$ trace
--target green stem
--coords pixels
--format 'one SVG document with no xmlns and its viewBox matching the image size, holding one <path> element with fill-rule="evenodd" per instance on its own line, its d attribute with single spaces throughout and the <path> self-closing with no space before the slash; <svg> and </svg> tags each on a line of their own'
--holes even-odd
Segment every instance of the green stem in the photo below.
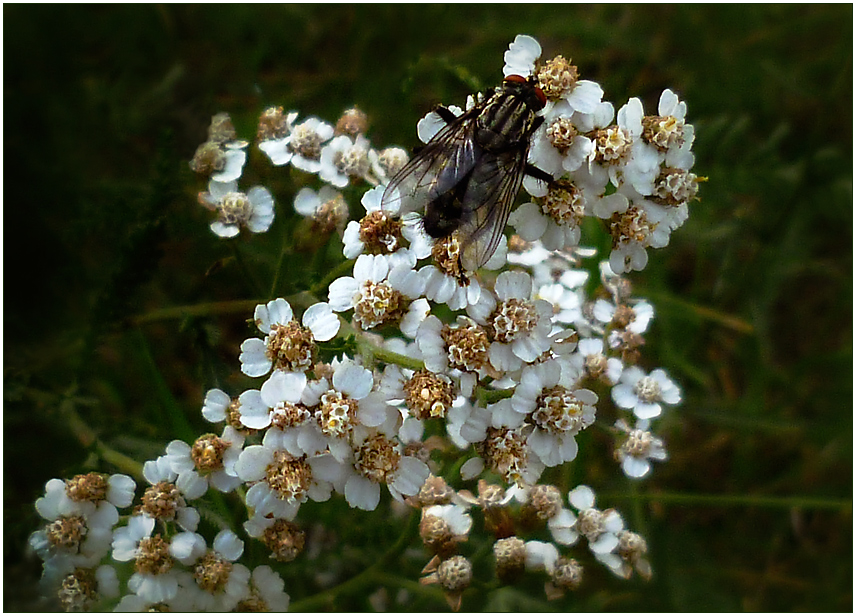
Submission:
<svg viewBox="0 0 856 616">
<path fill-rule="evenodd" d="M 354 263 L 354 260 L 345 260 L 329 272 L 327 276 L 309 290 L 312 295 L 319 296 L 326 296 L 329 285 L 333 281 L 342 276 L 352 275 Z"/>
<path fill-rule="evenodd" d="M 424 369 L 424 363 L 420 360 L 391 351 L 382 347 L 377 346 L 368 341 L 365 337 L 359 337 L 357 341 L 357 347 L 360 354 L 374 360 L 383 362 L 389 364 L 395 364 L 402 367 L 418 371 Z"/>
<path fill-rule="evenodd" d="M 705 320 L 712 321 L 742 334 L 753 334 L 754 328 L 752 324 L 738 317 L 723 313 L 719 311 L 683 300 L 667 294 L 646 290 L 645 295 L 647 298 L 659 303 L 664 303 L 671 304 L 685 311 Z"/>
<path fill-rule="evenodd" d="M 270 290 L 269 297 L 273 298 L 277 297 L 277 291 L 282 270 L 285 260 L 286 255 L 291 254 L 290 239 L 287 234 L 283 234 L 283 241 L 279 257 Z"/>
<path fill-rule="evenodd" d="M 80 443 L 86 448 L 92 447 L 103 460 L 115 466 L 122 472 L 133 476 L 138 479 L 143 479 L 142 470 L 142 464 L 131 458 L 111 448 L 98 439 L 95 432 L 74 409 L 65 404 L 62 411 L 71 432 Z"/>
<path fill-rule="evenodd" d="M 136 326 L 159 321 L 179 319 L 187 317 L 237 313 L 241 312 L 252 313 L 256 305 L 266 303 L 264 299 L 251 299 L 249 300 L 236 300 L 206 303 L 184 306 L 176 306 L 157 310 L 132 317 L 128 321 L 130 325 Z"/>
<path fill-rule="evenodd" d="M 604 500 L 634 500 L 678 505 L 701 506 L 756 506 L 781 508 L 829 509 L 847 511 L 852 509 L 852 500 L 848 499 L 820 498 L 791 496 L 783 497 L 774 496 L 725 494 L 721 495 L 709 494 L 661 493 L 638 493 L 634 494 L 620 493 L 605 493 L 597 495 Z"/>
</svg>

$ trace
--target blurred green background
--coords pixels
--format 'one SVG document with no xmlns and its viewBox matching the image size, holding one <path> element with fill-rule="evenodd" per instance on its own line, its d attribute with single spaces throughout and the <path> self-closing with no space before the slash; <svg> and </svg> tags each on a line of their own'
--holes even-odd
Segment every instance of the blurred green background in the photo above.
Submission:
<svg viewBox="0 0 856 616">
<path fill-rule="evenodd" d="M 570 55 L 583 77 L 598 81 L 617 108 L 636 95 L 651 112 L 665 86 L 681 94 L 696 130 L 696 174 L 709 177 L 687 223 L 633 280 L 638 295 L 651 299 L 657 313 L 644 355 L 647 367 L 664 366 L 684 389 L 685 403 L 660 423 L 672 459 L 633 489 L 609 462 L 579 459 L 576 470 L 599 491 L 599 506 L 617 506 L 648 539 L 655 579 L 623 582 L 592 566 L 581 590 L 553 604 L 542 600 L 541 586 L 464 594 L 464 611 L 852 611 L 852 5 L 608 6 L 523 5 L 5 6 L 4 14 L 4 610 L 42 610 L 35 588 L 41 564 L 23 553 L 27 537 L 40 523 L 32 505 L 48 479 L 111 466 L 98 458 L 91 436 L 140 461 L 157 456 L 169 440 L 205 431 L 198 411 L 208 386 L 239 387 L 237 347 L 252 331 L 245 322 L 252 308 L 138 323 L 135 317 L 173 306 L 256 298 L 271 276 L 255 252 L 275 251 L 294 226 L 290 195 L 304 179 L 261 164 L 247 170 L 278 196 L 278 220 L 266 236 L 241 240 L 242 257 L 208 231 L 209 214 L 194 202 L 204 184 L 186 167 L 214 112 L 230 111 L 242 137 L 252 139 L 257 113 L 272 103 L 331 121 L 354 103 L 370 115 L 373 144 L 415 146 L 415 121 L 438 102 L 462 104 L 467 94 L 499 83 L 504 50 L 518 32 L 538 38 L 546 57 Z M 337 535 L 314 535 L 323 552 L 283 568 L 293 602 L 319 592 L 321 572 L 341 582 L 375 560 L 400 534 L 401 521 L 349 510 L 339 503 L 308 512 Z M 445 610 L 441 597 L 400 580 L 416 580 L 427 557 L 417 549 L 392 563 L 399 577 L 385 580 L 391 610 Z M 363 611 L 380 582 L 303 605 L 318 609 Z M 325 273 L 326 256 L 290 273 L 281 293 L 299 291 Z M 408 603 L 394 602 L 401 586 L 409 593 Z"/>
</svg>

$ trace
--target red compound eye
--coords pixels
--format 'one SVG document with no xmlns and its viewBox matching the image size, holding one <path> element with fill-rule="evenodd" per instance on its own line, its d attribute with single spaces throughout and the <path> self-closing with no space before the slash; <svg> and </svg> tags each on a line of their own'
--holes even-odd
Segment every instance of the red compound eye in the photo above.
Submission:
<svg viewBox="0 0 856 616">
<path fill-rule="evenodd" d="M 504 81 L 508 82 L 529 84 L 532 83 L 529 78 L 524 77 L 520 75 L 509 75 L 505 77 Z M 534 85 L 533 84 L 533 89 L 542 106 L 546 104 L 547 101 L 546 96 L 540 88 Z"/>
</svg>

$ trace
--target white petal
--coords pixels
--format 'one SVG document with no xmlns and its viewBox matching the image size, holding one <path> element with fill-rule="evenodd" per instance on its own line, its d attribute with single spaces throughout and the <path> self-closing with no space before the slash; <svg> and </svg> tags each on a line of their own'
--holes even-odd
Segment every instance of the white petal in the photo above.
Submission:
<svg viewBox="0 0 856 616">
<path fill-rule="evenodd" d="M 282 139 L 265 141 L 259 144 L 259 148 L 268 156 L 272 164 L 276 166 L 287 164 L 291 159 L 293 154 L 287 146 L 288 142 L 288 137 Z"/>
<path fill-rule="evenodd" d="M 379 502 L 380 494 L 380 490 L 379 485 L 364 477 L 359 475 L 352 475 L 348 480 L 345 486 L 345 497 L 349 504 L 353 507 L 369 511 L 375 510 Z"/>
<path fill-rule="evenodd" d="M 263 376 L 269 372 L 271 367 L 271 362 L 266 353 L 267 347 L 263 340 L 255 338 L 245 340 L 241 347 L 241 353 L 239 357 L 242 372 L 247 375 L 253 377 Z"/>
<path fill-rule="evenodd" d="M 593 490 L 589 487 L 584 485 L 580 485 L 569 493 L 568 497 L 570 504 L 580 511 L 594 507 L 595 497 Z"/>
<path fill-rule="evenodd" d="M 661 405 L 657 403 L 651 403 L 639 401 L 634 408 L 634 414 L 640 419 L 650 419 L 659 416 L 662 411 Z"/>
<path fill-rule="evenodd" d="M 542 214 L 539 206 L 531 202 L 520 205 L 517 209 L 509 218 L 509 222 L 515 229 L 520 237 L 526 241 L 534 241 L 540 238 L 544 233 L 547 228 L 548 222 L 547 217 Z"/>
<path fill-rule="evenodd" d="M 120 508 L 129 506 L 133 501 L 136 483 L 131 477 L 121 474 L 115 474 L 110 477 L 108 481 L 109 485 L 107 496 L 108 501 L 115 506 Z"/>
<path fill-rule="evenodd" d="M 614 402 L 621 408 L 630 409 L 634 407 L 639 400 L 633 391 L 633 387 L 625 383 L 620 383 L 612 388 L 611 393 Z"/>
<path fill-rule="evenodd" d="M 333 375 L 333 385 L 335 389 L 346 394 L 353 399 L 359 400 L 365 397 L 370 392 L 373 385 L 373 379 L 370 371 L 350 361 L 343 364 L 336 369 Z"/>
<path fill-rule="evenodd" d="M 280 370 L 275 370 L 271 376 L 262 386 L 260 392 L 261 398 L 267 406 L 273 408 L 278 403 L 284 401 L 292 403 L 296 403 L 300 401 L 306 384 L 306 377 L 304 373 L 285 372 Z"/>
<path fill-rule="evenodd" d="M 202 477 L 194 471 L 180 474 L 176 481 L 176 486 L 185 497 L 190 500 L 199 498 L 207 492 L 208 488 L 208 482 L 206 478 Z"/>
<path fill-rule="evenodd" d="M 603 97 L 603 91 L 601 87 L 598 83 L 587 80 L 579 80 L 572 91 L 567 98 L 569 105 L 576 111 L 583 114 L 591 114 L 595 113 Z"/>
<path fill-rule="evenodd" d="M 615 549 L 619 543 L 617 536 L 611 533 L 604 533 L 599 536 L 597 540 L 588 544 L 591 551 L 597 554 L 609 553 Z"/>
<path fill-rule="evenodd" d="M 405 495 L 409 496 L 417 494 L 430 473 L 428 466 L 423 462 L 411 456 L 404 456 L 400 458 L 399 469 L 393 482 L 394 487 Z"/>
<path fill-rule="evenodd" d="M 274 324 L 282 325 L 286 325 L 293 320 L 294 316 L 293 310 L 288 301 L 282 298 L 278 298 L 267 303 L 266 307 L 269 321 L 271 328 L 268 329 L 269 332 Z"/>
<path fill-rule="evenodd" d="M 222 421 L 226 418 L 225 411 L 231 403 L 231 397 L 220 389 L 215 388 L 208 391 L 203 404 L 202 413 L 203 417 L 208 421 L 212 423 Z"/>
<path fill-rule="evenodd" d="M 227 224 L 219 221 L 216 221 L 210 224 L 210 228 L 218 237 L 229 238 L 237 236 L 239 234 L 240 230 L 239 226 L 235 224 Z"/>
<path fill-rule="evenodd" d="M 339 318 L 333 312 L 329 304 L 322 302 L 311 305 L 304 313 L 302 320 L 303 325 L 311 330 L 315 340 L 324 342 L 332 339 L 338 333 L 340 326 Z"/>
<path fill-rule="evenodd" d="M 388 409 L 391 409 L 383 396 L 376 392 L 368 395 L 361 400 L 357 414 L 358 421 L 363 425 L 369 427 L 376 427 L 382 425 L 389 417 Z"/>
<path fill-rule="evenodd" d="M 235 470 L 240 478 L 245 481 L 257 481 L 264 478 L 267 467 L 272 462 L 273 456 L 273 451 L 261 445 L 253 445 L 246 448 L 241 454 L 235 466 Z"/>
<path fill-rule="evenodd" d="M 259 390 L 248 390 L 239 395 L 241 422 L 244 426 L 255 429 L 261 429 L 267 427 L 270 423 L 270 408 L 262 400 Z"/>
<path fill-rule="evenodd" d="M 354 278 L 360 282 L 366 281 L 379 282 L 385 279 L 389 271 L 389 267 L 386 259 L 381 255 L 360 255 L 357 259 L 354 266 Z"/>
<path fill-rule="evenodd" d="M 240 558 L 244 549 L 244 543 L 234 532 L 229 529 L 225 529 L 218 533 L 213 542 L 213 549 L 222 556 L 228 560 L 234 562 Z"/>
<path fill-rule="evenodd" d="M 170 543 L 169 550 L 170 554 L 185 565 L 190 565 L 205 552 L 206 546 L 204 538 L 200 535 L 194 532 L 189 532 L 185 531 L 177 534 Z"/>
<path fill-rule="evenodd" d="M 524 77 L 528 77 L 534 68 L 535 61 L 540 57 L 542 51 L 540 45 L 537 40 L 530 36 L 521 34 L 516 36 L 514 41 L 509 45 L 509 49 L 504 53 L 504 63 L 503 72 L 504 76 L 515 75 L 520 75 Z"/>
<path fill-rule="evenodd" d="M 484 469 L 485 465 L 484 460 L 478 456 L 470 459 L 461 466 L 461 475 L 462 479 L 467 480 L 473 479 L 479 476 Z"/>
<path fill-rule="evenodd" d="M 530 299 L 532 290 L 532 282 L 530 276 L 524 272 L 518 271 L 506 271 L 498 276 L 495 284 L 494 291 L 501 301 L 505 301 L 513 298 L 526 300 Z"/>
<path fill-rule="evenodd" d="M 295 211 L 303 216 L 312 216 L 321 204 L 321 201 L 315 191 L 308 187 L 304 187 L 296 194 L 294 201 L 294 207 Z"/>
<path fill-rule="evenodd" d="M 651 465 L 646 459 L 642 459 L 627 455 L 622 461 L 622 468 L 624 472 L 628 477 L 637 478 L 643 477 L 650 471 Z"/>
<path fill-rule="evenodd" d="M 245 151 L 238 149 L 230 149 L 225 152 L 225 164 L 224 169 L 220 172 L 211 175 L 211 179 L 220 182 L 229 182 L 237 180 L 241 176 L 244 165 L 246 161 L 247 155 Z"/>
<path fill-rule="evenodd" d="M 556 546 L 551 543 L 536 541 L 527 541 L 525 544 L 526 552 L 525 565 L 528 570 L 546 569 L 548 571 L 552 570 L 559 555 Z"/>
<path fill-rule="evenodd" d="M 355 296 L 359 293 L 360 285 L 354 277 L 342 277 L 335 280 L 330 284 L 328 293 L 330 306 L 333 311 L 338 312 L 346 311 L 354 307 Z"/>
</svg>

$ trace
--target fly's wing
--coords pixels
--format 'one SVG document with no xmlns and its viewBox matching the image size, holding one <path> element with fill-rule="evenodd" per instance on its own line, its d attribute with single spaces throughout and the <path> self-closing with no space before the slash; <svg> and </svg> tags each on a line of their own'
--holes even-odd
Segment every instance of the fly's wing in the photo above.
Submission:
<svg viewBox="0 0 856 616">
<path fill-rule="evenodd" d="M 473 173 L 462 201 L 465 215 L 459 234 L 464 240 L 462 263 L 466 271 L 475 271 L 491 258 L 497 247 L 504 232 L 513 203 L 522 183 L 526 161 L 526 151 L 510 151 L 496 155 L 485 154 Z"/>
<path fill-rule="evenodd" d="M 423 211 L 426 205 L 453 190 L 467 175 L 474 167 L 480 157 L 480 149 L 474 142 L 475 118 L 481 110 L 474 108 L 460 116 L 439 131 L 392 179 L 385 190 L 381 200 L 381 209 L 402 214 L 412 212 Z"/>
</svg>

